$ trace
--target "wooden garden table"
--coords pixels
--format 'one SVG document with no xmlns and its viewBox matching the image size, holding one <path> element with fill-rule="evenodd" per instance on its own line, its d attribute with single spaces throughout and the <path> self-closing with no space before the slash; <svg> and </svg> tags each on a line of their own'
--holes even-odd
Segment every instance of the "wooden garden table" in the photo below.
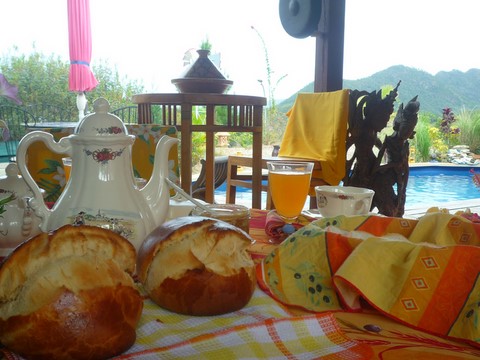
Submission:
<svg viewBox="0 0 480 360">
<path fill-rule="evenodd" d="M 192 176 L 192 133 L 197 132 L 204 132 L 206 136 L 206 202 L 214 203 L 214 163 L 215 151 L 214 134 L 220 132 L 245 132 L 253 134 L 253 147 L 252 151 L 253 161 L 253 185 L 259 188 L 261 184 L 262 168 L 261 164 L 262 156 L 262 118 L 263 108 L 266 104 L 266 98 L 253 96 L 203 93 L 148 93 L 133 95 L 133 102 L 138 105 L 138 123 L 152 123 L 154 107 L 160 107 L 161 121 L 164 125 L 174 125 L 181 134 L 181 188 L 191 194 Z M 193 111 L 202 106 L 206 108 L 206 119 L 204 124 L 193 124 Z M 216 110 L 222 107 L 226 108 L 226 123 L 219 123 Z M 254 208 L 261 208 L 261 193 L 253 193 L 252 204 Z"/>
</svg>

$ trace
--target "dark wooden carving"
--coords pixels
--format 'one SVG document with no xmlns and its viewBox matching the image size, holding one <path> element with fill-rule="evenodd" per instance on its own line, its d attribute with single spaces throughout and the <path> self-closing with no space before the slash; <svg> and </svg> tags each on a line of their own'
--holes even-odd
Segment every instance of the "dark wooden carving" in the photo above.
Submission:
<svg viewBox="0 0 480 360">
<path fill-rule="evenodd" d="M 414 137 L 420 103 L 415 96 L 405 107 L 401 104 L 396 114 L 393 124 L 393 133 L 380 140 L 379 133 L 386 127 L 394 108 L 394 104 L 400 83 L 384 98 L 381 97 L 381 91 L 368 93 L 364 91 L 352 91 L 350 98 L 350 112 L 349 133 L 347 139 L 347 156 L 346 175 L 343 181 L 345 186 L 354 186 L 374 189 L 375 193 L 371 209 L 377 208 L 379 213 L 388 216 L 402 217 L 405 209 L 406 194 L 409 172 L 409 144 L 408 140 Z"/>
</svg>

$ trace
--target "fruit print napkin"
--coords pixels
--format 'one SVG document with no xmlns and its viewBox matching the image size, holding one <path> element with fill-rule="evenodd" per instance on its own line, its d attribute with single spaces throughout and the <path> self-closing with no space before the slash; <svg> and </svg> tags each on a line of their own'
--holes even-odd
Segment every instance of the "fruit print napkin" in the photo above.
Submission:
<svg viewBox="0 0 480 360">
<path fill-rule="evenodd" d="M 375 215 L 346 217 L 342 216 L 314 221 L 293 234 L 267 256 L 257 267 L 257 276 L 260 286 L 273 297 L 282 303 L 315 312 L 348 310 L 353 311 L 363 311 L 375 309 L 385 315 L 416 328 L 435 334 L 469 341 L 478 346 L 480 339 L 478 320 L 480 313 L 480 283 L 478 279 L 480 267 L 480 225 L 459 216 L 441 213 L 430 213 L 417 220 L 385 217 Z"/>
</svg>

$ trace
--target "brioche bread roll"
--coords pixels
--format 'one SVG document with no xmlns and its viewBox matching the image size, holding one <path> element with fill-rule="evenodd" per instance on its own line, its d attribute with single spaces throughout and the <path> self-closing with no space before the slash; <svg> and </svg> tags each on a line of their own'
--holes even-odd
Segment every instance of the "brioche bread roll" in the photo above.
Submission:
<svg viewBox="0 0 480 360">
<path fill-rule="evenodd" d="M 142 298 L 135 286 L 131 276 L 135 270 L 136 253 L 134 247 L 127 240 L 111 231 L 91 226 L 74 226 L 66 225 L 51 233 L 42 233 L 28 240 L 15 249 L 0 266 L 0 342 L 14 352 L 28 359 L 104 359 L 120 354 L 132 346 L 136 338 L 136 327 L 141 315 L 143 304 Z"/>
<path fill-rule="evenodd" d="M 240 229 L 222 221 L 210 218 L 191 216 L 177 218 L 161 225 L 148 235 L 140 247 L 137 258 L 137 269 L 139 278 L 151 299 L 160 306 L 171 311 L 183 314 L 197 316 L 222 314 L 240 309 L 246 305 L 252 296 L 256 283 L 254 264 L 247 249 L 251 242 L 250 236 Z"/>
</svg>

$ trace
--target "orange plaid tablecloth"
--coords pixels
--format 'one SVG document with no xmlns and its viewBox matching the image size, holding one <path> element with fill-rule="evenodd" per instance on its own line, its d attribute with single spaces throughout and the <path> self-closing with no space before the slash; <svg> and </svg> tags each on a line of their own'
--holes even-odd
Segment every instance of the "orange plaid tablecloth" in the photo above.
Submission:
<svg viewBox="0 0 480 360">
<path fill-rule="evenodd" d="M 294 304 L 290 301 L 278 301 L 257 287 L 250 302 L 241 310 L 219 316 L 193 317 L 172 313 L 159 307 L 149 300 L 145 300 L 143 313 L 137 331 L 137 339 L 134 345 L 117 359 L 263 359 L 403 359 L 476 359 L 480 357 L 480 349 L 444 336 L 436 335 L 408 325 L 367 306 L 360 312 L 346 311 L 338 307 L 340 301 L 332 302 L 331 311 L 314 309 L 307 311 L 304 303 Z M 280 245 L 271 244 L 265 232 L 266 211 L 252 209 L 251 234 L 256 240 L 251 249 L 257 264 L 263 263 L 263 259 L 270 259 L 273 253 L 286 260 L 285 249 L 293 250 L 287 245 L 296 243 L 290 238 Z M 394 232 L 401 228 L 401 222 L 390 221 L 386 218 L 376 217 L 370 224 L 370 231 L 377 233 L 386 227 Z M 445 241 L 462 233 L 456 228 L 449 235 L 439 231 L 437 236 Z M 309 231 L 311 219 L 301 218 L 306 226 L 293 236 L 306 236 L 305 230 Z M 353 247 L 336 247 L 331 250 L 341 250 L 345 259 Z M 347 225 L 365 229 L 366 222 L 356 220 Z M 307 286 L 297 301 L 303 301 L 310 293 Z M 9 359 L 20 359 L 4 349 L 4 356 Z M 332 270 L 340 266 L 341 256 L 337 262 L 331 262 Z M 435 227 L 432 222 L 432 227 L 424 230 L 431 235 Z M 408 228 L 403 234 L 411 232 Z M 316 251 L 310 251 L 313 257 Z M 311 281 L 307 275 L 306 281 Z"/>
<path fill-rule="evenodd" d="M 343 333 L 332 313 L 299 315 L 294 316 L 285 308 L 257 288 L 248 305 L 239 311 L 218 316 L 194 317 L 176 314 L 163 309 L 146 298 L 141 319 L 137 329 L 137 340 L 131 348 L 116 359 L 248 359 L 369 359 L 373 353 L 370 347 L 351 340 Z M 2 355 L 11 360 L 20 360 L 21 358 L 5 350 Z"/>
<path fill-rule="evenodd" d="M 337 322 L 331 313 L 294 316 L 286 309 L 271 299 L 258 288 L 248 305 L 241 310 L 228 314 L 218 316 L 196 317 L 175 314 L 162 309 L 150 301 L 146 300 L 141 322 L 137 331 L 137 340 L 134 346 L 118 359 L 268 359 L 368 359 L 372 353 L 369 346 L 360 344 L 347 338 L 340 329 Z"/>
</svg>

